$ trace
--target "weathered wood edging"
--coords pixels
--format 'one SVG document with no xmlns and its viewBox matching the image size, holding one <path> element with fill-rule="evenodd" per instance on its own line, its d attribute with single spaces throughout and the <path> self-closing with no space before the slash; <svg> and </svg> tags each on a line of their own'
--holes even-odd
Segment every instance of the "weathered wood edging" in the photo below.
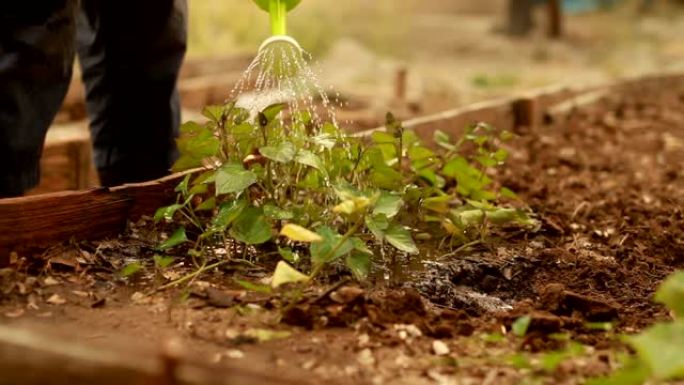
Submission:
<svg viewBox="0 0 684 385">
<path fill-rule="evenodd" d="M 124 229 L 127 221 L 152 212 L 165 202 L 175 198 L 174 189 L 185 173 L 172 175 L 158 180 L 142 183 L 125 185 L 113 188 L 100 188 L 81 191 L 69 191 L 16 198 L 0 199 L 0 267 L 7 262 L 9 252 L 15 249 L 35 248 L 46 247 L 53 243 L 67 241 L 71 239 L 92 239 L 116 235 Z"/>
<path fill-rule="evenodd" d="M 152 385 L 282 385 L 311 384 L 306 379 L 292 379 L 230 363 L 219 366 L 193 361 L 183 354 L 182 347 L 171 341 L 155 350 L 140 346 L 133 348 L 135 341 L 128 344 L 109 344 L 105 346 L 78 343 L 68 336 L 62 336 L 34 327 L 16 327 L 0 324 L 0 385 L 85 384 L 116 385 L 129 384 Z"/>
</svg>

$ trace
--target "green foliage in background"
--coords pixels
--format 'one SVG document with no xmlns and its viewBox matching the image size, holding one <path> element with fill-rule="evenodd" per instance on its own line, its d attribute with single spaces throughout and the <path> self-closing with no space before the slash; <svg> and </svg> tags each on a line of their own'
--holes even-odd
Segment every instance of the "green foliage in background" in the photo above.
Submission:
<svg viewBox="0 0 684 385">
<path fill-rule="evenodd" d="M 175 166 L 176 172 L 203 166 L 204 171 L 188 175 L 177 188 L 177 203 L 158 209 L 155 219 L 194 227 L 186 232 L 183 226 L 160 246 L 161 251 L 181 245 L 189 247 L 188 255 L 201 260 L 204 267 L 217 248 L 238 241 L 241 252 L 236 256 L 235 247 L 225 247 L 228 259 L 263 255 L 262 250 L 275 250 L 287 265 L 280 264 L 274 280 L 282 284 L 283 274 L 297 281 L 304 280 L 303 275 L 293 273 L 293 266 L 306 272 L 306 279 L 317 277 L 331 264 L 344 266 L 359 279 L 365 277 L 373 264 L 400 254 L 413 255 L 421 253 L 416 238 L 446 252 L 485 236 L 493 226 L 509 225 L 533 227 L 537 224 L 524 210 L 496 205 L 498 199 L 516 199 L 512 191 L 497 186 L 488 175 L 489 171 L 502 165 L 509 154 L 499 145 L 512 136 L 484 124 L 469 126 L 460 140 L 452 141 L 447 134 L 437 131 L 434 137 L 438 150 L 426 147 L 414 132 L 406 129 L 389 113 L 386 129 L 374 132 L 367 139 L 350 136 L 331 123 L 316 125 L 308 113 L 296 112 L 286 118 L 285 104 L 272 105 L 255 115 L 232 104 L 205 108 L 206 123 L 188 122 L 182 126 L 178 146 L 182 155 Z"/>
</svg>

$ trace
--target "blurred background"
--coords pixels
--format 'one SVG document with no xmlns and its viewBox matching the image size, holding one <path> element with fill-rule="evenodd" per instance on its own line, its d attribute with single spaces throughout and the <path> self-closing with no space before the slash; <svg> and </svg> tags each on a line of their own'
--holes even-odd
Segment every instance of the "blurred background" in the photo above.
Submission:
<svg viewBox="0 0 684 385">
<path fill-rule="evenodd" d="M 339 113 L 340 121 L 352 131 L 381 125 L 385 113 L 390 110 L 402 118 L 424 115 L 481 101 L 510 96 L 546 86 L 589 85 L 626 77 L 684 70 L 684 0 L 305 0 L 289 17 L 289 31 L 312 56 L 312 63 L 324 88 L 346 103 Z M 190 31 L 188 57 L 179 83 L 184 111 L 183 120 L 195 119 L 203 106 L 223 102 L 256 53 L 260 44 L 269 34 L 268 17 L 248 0 L 189 0 Z M 49 134 L 43 165 L 43 184 L 33 193 L 90 187 L 97 183 L 92 172 L 82 86 L 76 76 L 63 108 Z"/>
<path fill-rule="evenodd" d="M 593 82 L 604 79 L 679 69 L 684 66 L 684 2 L 675 0 L 568 0 L 560 2 L 564 11 L 562 34 L 556 38 L 549 38 L 549 12 L 546 0 L 516 0 L 306 0 L 290 16 L 290 33 L 311 53 L 320 66 L 322 82 L 334 85 L 343 91 L 365 93 L 381 98 L 389 95 L 394 77 L 393 69 L 402 66 L 407 68 L 410 82 L 409 91 L 417 97 L 448 94 L 448 106 L 508 94 L 512 91 L 559 83 Z M 190 58 L 213 57 L 234 53 L 252 54 L 269 32 L 265 15 L 246 0 L 191 0 L 190 5 Z M 532 25 L 524 32 L 517 23 L 515 13 L 529 13 Z"/>
</svg>

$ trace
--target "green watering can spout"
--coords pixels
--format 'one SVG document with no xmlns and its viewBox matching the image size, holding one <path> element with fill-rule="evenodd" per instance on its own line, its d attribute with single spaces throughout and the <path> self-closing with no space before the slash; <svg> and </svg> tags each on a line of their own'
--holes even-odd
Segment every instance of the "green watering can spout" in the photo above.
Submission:
<svg viewBox="0 0 684 385">
<path fill-rule="evenodd" d="M 256 4 L 258 6 L 265 11 L 269 12 L 271 20 L 271 25 L 272 35 L 277 36 L 282 36 L 287 35 L 287 12 L 295 8 L 302 0 L 253 0 Z"/>
<path fill-rule="evenodd" d="M 297 41 L 291 37 L 287 35 L 287 12 L 295 8 L 302 0 L 252 0 L 262 9 L 270 13 L 272 36 L 263 42 L 259 49 L 259 56 L 263 66 L 274 75 L 279 78 L 284 78 L 296 76 L 302 65 L 303 60 L 303 50 Z"/>
</svg>

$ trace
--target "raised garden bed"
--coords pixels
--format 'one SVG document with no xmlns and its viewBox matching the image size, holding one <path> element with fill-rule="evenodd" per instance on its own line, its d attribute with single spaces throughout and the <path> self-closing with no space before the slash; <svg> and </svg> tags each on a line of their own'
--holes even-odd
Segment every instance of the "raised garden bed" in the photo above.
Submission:
<svg viewBox="0 0 684 385">
<path fill-rule="evenodd" d="M 360 286 L 343 280 L 305 290 L 302 301 L 282 309 L 283 297 L 244 290 L 229 279 L 234 275 L 256 277 L 263 273 L 253 267 L 227 265 L 200 278 L 188 291 L 149 291 L 182 273 L 174 270 L 138 281 L 120 278 L 119 271 L 129 260 L 153 254 L 154 243 L 144 236 L 154 210 L 172 198 L 177 177 L 135 186 L 0 201 L 0 250 L 18 249 L 18 253 L 2 255 L 12 267 L 2 271 L 1 322 L 9 328 L 49 323 L 75 343 L 88 346 L 96 342 L 109 354 L 121 356 L 122 349 L 109 347 L 122 335 L 134 336 L 144 345 L 158 346 L 171 337 L 180 340 L 181 362 L 191 356 L 212 368 L 241 367 L 275 374 L 276 378 L 254 377 L 253 383 L 267 383 L 280 376 L 317 383 L 433 383 L 516 384 L 526 379 L 555 384 L 581 384 L 586 378 L 606 374 L 615 366 L 620 346 L 614 334 L 637 332 L 655 321 L 669 318 L 667 310 L 651 301 L 655 289 L 668 274 L 684 266 L 684 174 L 684 76 L 667 76 L 635 80 L 589 90 L 551 90 L 522 98 L 486 103 L 405 123 L 428 141 L 436 129 L 454 134 L 473 121 L 484 121 L 520 135 L 507 145 L 512 157 L 497 178 L 517 192 L 536 214 L 542 226 L 538 232 L 504 233 L 500 239 L 466 248 L 412 270 L 402 264 L 405 275 L 391 283 L 380 278 Z M 43 347 L 28 347 L 27 361 L 5 360 L 15 342 L 0 334 L 0 357 L 17 376 L 11 383 L 29 383 L 28 358 Z M 138 378 L 163 378 L 161 384 L 176 383 L 159 368 L 143 371 Z M 521 316 L 531 317 L 526 336 L 517 338 L 514 323 Z M 180 378 L 189 383 L 215 383 L 199 375 Z M 56 343 L 51 357 L 72 357 Z M 26 246 L 53 245 L 38 254 Z M 158 357 L 160 353 L 141 352 L 142 357 Z M 142 351 L 135 343 L 126 350 Z M 131 370 L 124 364 L 118 371 Z M 177 300 L 189 294 L 187 302 Z"/>
</svg>

